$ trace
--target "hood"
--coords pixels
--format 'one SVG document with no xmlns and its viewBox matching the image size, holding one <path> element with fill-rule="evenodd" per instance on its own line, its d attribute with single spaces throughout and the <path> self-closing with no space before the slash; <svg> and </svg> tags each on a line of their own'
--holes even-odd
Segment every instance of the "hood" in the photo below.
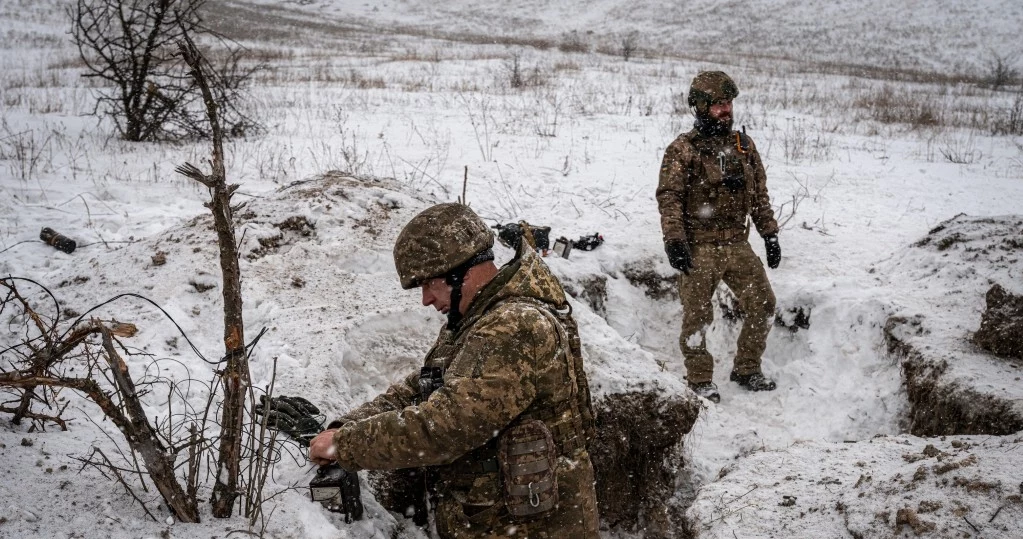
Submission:
<svg viewBox="0 0 1023 539">
<path fill-rule="evenodd" d="M 470 304 L 459 328 L 470 327 L 496 304 L 510 297 L 523 297 L 535 299 L 556 307 L 563 306 L 567 301 L 563 287 L 547 266 L 526 241 L 521 241 L 515 258 L 503 266 L 495 277 L 482 289 L 477 294 Z"/>
</svg>

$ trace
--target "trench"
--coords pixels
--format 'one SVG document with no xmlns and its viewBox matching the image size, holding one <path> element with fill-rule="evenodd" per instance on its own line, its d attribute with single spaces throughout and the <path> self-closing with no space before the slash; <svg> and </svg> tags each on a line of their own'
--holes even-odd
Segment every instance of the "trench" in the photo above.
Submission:
<svg viewBox="0 0 1023 539">
<path fill-rule="evenodd" d="M 764 358 L 764 372 L 778 380 L 778 390 L 763 394 L 748 394 L 727 381 L 728 358 L 733 356 L 742 319 L 733 297 L 722 287 L 715 295 L 715 320 L 707 334 L 708 348 L 715 357 L 715 381 L 723 394 L 721 404 L 705 404 L 695 425 L 683 439 L 682 466 L 674 478 L 676 489 L 670 504 L 681 518 L 676 522 L 676 536 L 690 537 L 692 526 L 684 517 L 700 486 L 716 480 L 719 474 L 745 455 L 762 448 L 784 447 L 804 437 L 839 443 L 867 440 L 877 435 L 911 434 L 924 437 L 961 434 L 1009 434 L 1023 429 L 1023 422 L 1009 404 L 964 387 L 950 387 L 940 381 L 941 369 L 891 330 L 898 321 L 882 298 L 865 302 L 855 290 L 828 289 L 817 292 L 779 293 L 779 310 Z M 665 370 L 683 376 L 685 371 L 677 341 L 681 318 L 673 276 L 661 275 L 651 269 L 655 265 L 641 261 L 622 270 L 618 275 L 595 275 L 566 281 L 566 290 L 602 317 L 618 333 L 655 355 Z"/>
<path fill-rule="evenodd" d="M 884 334 L 889 352 L 900 359 L 906 387 L 911 407 L 909 411 L 909 433 L 923 437 L 931 437 L 953 435 L 1008 435 L 1023 430 L 1023 415 L 1013 406 L 1011 401 L 999 398 L 953 382 L 944 381 L 942 377 L 948 365 L 945 361 L 935 360 L 899 336 L 896 328 L 908 322 L 904 318 L 892 317 L 885 325 Z"/>
</svg>

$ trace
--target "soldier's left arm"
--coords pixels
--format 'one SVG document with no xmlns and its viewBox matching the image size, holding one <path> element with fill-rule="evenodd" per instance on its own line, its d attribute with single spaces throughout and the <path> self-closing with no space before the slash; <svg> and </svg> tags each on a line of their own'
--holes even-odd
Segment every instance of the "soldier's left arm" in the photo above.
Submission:
<svg viewBox="0 0 1023 539">
<path fill-rule="evenodd" d="M 751 203 L 750 212 L 753 222 L 759 234 L 763 237 L 778 233 L 779 227 L 775 218 L 767 187 L 766 172 L 760 156 L 751 138 L 750 145 L 753 158 L 754 178 L 753 195 Z"/>
<path fill-rule="evenodd" d="M 473 327 L 445 373 L 444 386 L 434 392 L 426 402 L 397 411 L 383 413 L 343 426 L 334 436 L 338 464 L 349 470 L 406 468 L 450 463 L 496 436 L 531 404 L 536 395 L 534 375 L 537 362 L 556 356 L 558 343 L 552 323 L 534 307 L 520 304 L 504 304 L 488 314 Z"/>
</svg>

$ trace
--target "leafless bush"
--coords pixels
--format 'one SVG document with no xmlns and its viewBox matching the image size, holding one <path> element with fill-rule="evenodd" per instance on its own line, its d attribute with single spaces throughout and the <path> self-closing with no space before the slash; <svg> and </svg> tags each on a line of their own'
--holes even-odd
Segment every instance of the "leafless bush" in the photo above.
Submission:
<svg viewBox="0 0 1023 539">
<path fill-rule="evenodd" d="M 0 315 L 7 321 L 6 332 L 0 335 L 0 413 L 10 414 L 12 423 L 31 420 L 31 430 L 45 430 L 49 423 L 68 431 L 68 421 L 63 417 L 72 401 L 64 392 L 75 391 L 93 402 L 124 436 L 123 442 L 110 437 L 115 452 L 109 454 L 98 448 L 76 459 L 121 486 L 151 519 L 160 522 L 147 492 L 154 486 L 173 515 L 182 522 L 199 522 L 199 499 L 208 496 L 214 475 L 218 428 L 215 412 L 219 370 L 210 383 L 195 379 L 185 365 L 174 358 L 158 358 L 127 343 L 137 332 L 134 325 L 86 316 L 123 298 L 146 298 L 126 293 L 96 306 L 69 322 L 54 293 L 32 280 L 14 277 L 0 278 Z M 245 419 L 245 442 L 241 460 L 244 473 L 240 488 L 245 514 L 253 525 L 262 518 L 264 503 L 274 497 L 265 493 L 266 479 L 284 449 L 265 425 L 265 417 L 254 416 L 251 405 Z M 195 407 L 196 392 L 208 394 L 204 406 Z M 149 417 L 144 410 L 161 408 L 165 411 Z M 26 294 L 18 286 L 27 284 L 34 293 Z M 176 371 L 172 378 L 160 374 L 168 370 Z M 254 402 L 257 396 L 250 391 L 247 397 Z M 273 376 L 268 393 L 272 393 Z"/>
<path fill-rule="evenodd" d="M 321 142 L 322 157 L 312 156 L 317 168 L 323 171 L 330 170 L 338 170 L 353 176 L 369 175 L 374 173 L 373 168 L 370 164 L 370 158 L 369 151 L 362 146 L 358 133 L 349 124 L 349 114 L 340 106 L 335 106 L 333 112 L 334 120 L 337 127 L 337 133 L 340 138 L 340 143 L 335 143 L 333 139 Z"/>
<path fill-rule="evenodd" d="M 1023 84 L 1021 84 L 1015 95 L 1012 104 L 995 116 L 992 126 L 992 133 L 996 135 L 1023 135 Z"/>
<path fill-rule="evenodd" d="M 343 81 L 347 86 L 359 89 L 383 89 L 387 87 L 386 81 L 380 77 L 366 77 L 359 71 L 355 69 L 350 69 Z"/>
<path fill-rule="evenodd" d="M 65 388 L 79 391 L 93 401 L 124 435 L 132 453 L 141 457 L 149 476 L 177 518 L 185 522 L 199 522 L 196 496 L 189 497 L 175 475 L 175 461 L 182 447 L 169 446 L 161 437 L 161 431 L 150 424 L 138 398 L 151 390 L 152 379 L 137 385 L 127 365 L 114 347 L 115 337 L 129 337 L 135 335 L 136 328 L 129 324 L 105 323 L 95 319 L 84 322 L 81 317 L 65 330 L 59 327 L 60 311 L 59 303 L 50 291 L 40 285 L 40 298 L 53 298 L 53 310 L 47 314 L 19 291 L 14 278 L 0 279 L 0 290 L 4 295 L 0 309 L 19 328 L 7 335 L 0 372 L 0 389 L 14 407 L 0 406 L 0 411 L 12 414 L 12 422 L 16 424 L 28 417 L 42 428 L 48 421 L 67 429 L 61 414 L 65 410 L 57 405 L 57 414 L 37 412 L 37 405 L 52 410 L 57 404 L 60 391 Z"/>
<path fill-rule="evenodd" d="M 514 54 L 510 60 L 506 64 L 506 70 L 508 73 L 509 85 L 515 89 L 522 88 L 525 84 L 520 65 L 520 57 L 518 54 Z"/>
<path fill-rule="evenodd" d="M 689 129 L 693 121 L 692 113 L 687 103 L 686 98 L 683 92 L 672 90 L 670 98 L 671 110 L 667 127 L 667 132 L 670 136 L 674 136 Z"/>
<path fill-rule="evenodd" d="M 621 37 L 620 42 L 620 52 L 624 61 L 629 61 L 635 54 L 637 52 L 639 40 L 639 32 L 634 30 Z"/>
<path fill-rule="evenodd" d="M 484 161 L 489 162 L 493 161 L 493 148 L 497 145 L 492 140 L 492 135 L 496 133 L 497 123 L 493 116 L 493 112 L 490 100 L 487 96 L 464 93 L 459 93 L 458 98 L 462 103 L 468 115 L 470 123 L 473 129 L 479 150 Z"/>
<path fill-rule="evenodd" d="M 31 181 L 38 171 L 49 166 L 52 162 L 52 150 L 51 146 L 52 134 L 39 135 L 32 129 L 17 131 L 11 128 L 6 119 L 2 119 L 0 123 L 0 160 L 9 161 L 8 165 L 12 176 L 23 182 Z"/>
<path fill-rule="evenodd" d="M 822 183 L 823 184 L 812 193 L 810 179 L 792 174 L 793 179 L 796 183 L 797 187 L 784 202 L 774 206 L 774 214 L 779 225 L 779 228 L 785 229 L 797 213 L 801 204 L 807 200 L 814 202 L 818 202 L 822 196 L 823 191 L 834 179 L 834 173 Z M 809 229 L 813 229 L 804 220 L 803 227 Z"/>
<path fill-rule="evenodd" d="M 1017 81 L 1019 76 L 1018 70 L 1014 66 L 1017 54 L 1001 54 L 992 50 L 990 59 L 986 63 L 987 72 L 985 78 L 985 85 L 996 91 Z"/>
<path fill-rule="evenodd" d="M 211 136 L 196 86 L 176 47 L 187 36 L 217 36 L 204 26 L 199 12 L 206 0 L 78 0 L 66 10 L 71 22 L 71 36 L 86 67 L 86 76 L 97 78 L 109 84 L 108 88 L 101 90 L 93 113 L 111 119 L 122 138 L 131 141 L 143 141 Z M 237 136 L 258 127 L 257 123 L 242 112 L 239 107 L 241 89 L 251 77 L 254 68 L 242 67 L 241 49 L 221 40 L 227 49 L 219 65 L 211 70 L 211 87 L 228 133 Z"/>
<path fill-rule="evenodd" d="M 561 120 L 564 103 L 558 91 L 537 91 L 534 97 L 534 102 L 532 108 L 532 116 L 534 133 L 542 137 L 556 137 L 558 133 L 559 121 Z"/>
<path fill-rule="evenodd" d="M 939 145 L 939 151 L 944 158 L 951 163 L 962 164 L 971 164 L 979 160 L 981 153 L 977 148 L 973 134 L 969 132 L 961 135 L 949 135 L 945 136 Z"/>
<path fill-rule="evenodd" d="M 513 54 L 511 58 L 504 62 L 504 74 L 509 86 L 514 89 L 543 86 L 547 84 L 547 78 L 538 64 L 531 69 L 524 68 L 521 64 L 521 58 L 519 54 Z"/>
<path fill-rule="evenodd" d="M 783 148 L 786 161 L 790 163 L 797 163 L 805 160 L 810 162 L 827 160 L 831 158 L 832 139 L 830 134 L 804 120 L 795 118 L 786 118 L 786 127 L 782 135 Z"/>
</svg>

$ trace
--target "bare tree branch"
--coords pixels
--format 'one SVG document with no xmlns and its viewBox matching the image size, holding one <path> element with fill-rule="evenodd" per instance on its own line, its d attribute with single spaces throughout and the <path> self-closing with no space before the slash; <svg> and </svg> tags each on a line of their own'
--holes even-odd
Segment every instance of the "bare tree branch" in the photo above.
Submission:
<svg viewBox="0 0 1023 539">
<path fill-rule="evenodd" d="M 211 173 L 205 176 L 195 166 L 188 164 L 178 167 L 179 172 L 200 182 L 211 190 L 211 200 L 207 205 L 212 211 L 219 244 L 223 284 L 225 364 L 222 374 L 224 397 L 221 413 L 221 437 L 214 490 L 211 501 L 214 517 L 229 517 L 240 490 L 238 485 L 243 437 L 245 399 L 250 383 L 248 360 L 245 352 L 239 260 L 231 208 L 231 196 L 239 186 L 227 184 L 223 150 L 223 137 L 218 106 L 207 80 L 207 63 L 190 38 L 186 34 L 179 46 L 182 56 L 191 69 L 191 73 L 202 93 L 212 133 L 212 148 Z"/>
<path fill-rule="evenodd" d="M 109 86 L 101 91 L 93 112 L 111 119 L 119 133 L 125 140 L 136 141 L 211 136 L 206 124 L 195 82 L 179 55 L 176 44 L 192 34 L 216 37 L 225 47 L 223 65 L 213 71 L 212 91 L 223 113 L 228 114 L 232 135 L 260 129 L 258 124 L 241 111 L 236 104 L 242 100 L 239 89 L 245 86 L 258 66 L 246 69 L 240 67 L 241 47 L 222 38 L 203 25 L 200 12 L 207 0 L 77 0 L 66 10 L 72 24 L 71 36 L 86 67 L 85 76 L 105 81 Z"/>
</svg>

